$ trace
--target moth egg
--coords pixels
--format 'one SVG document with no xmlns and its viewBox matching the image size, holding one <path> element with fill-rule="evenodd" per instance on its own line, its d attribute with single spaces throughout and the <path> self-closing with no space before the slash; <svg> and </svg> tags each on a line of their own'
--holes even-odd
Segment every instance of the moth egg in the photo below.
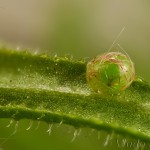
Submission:
<svg viewBox="0 0 150 150">
<path fill-rule="evenodd" d="M 120 92 L 125 90 L 126 88 L 130 86 L 133 81 L 135 77 L 135 70 L 134 65 L 129 56 L 119 52 L 110 52 L 102 55 L 100 55 L 91 60 L 87 65 L 86 76 L 87 81 L 91 88 L 96 92 L 98 92 L 102 94 L 116 94 Z"/>
</svg>

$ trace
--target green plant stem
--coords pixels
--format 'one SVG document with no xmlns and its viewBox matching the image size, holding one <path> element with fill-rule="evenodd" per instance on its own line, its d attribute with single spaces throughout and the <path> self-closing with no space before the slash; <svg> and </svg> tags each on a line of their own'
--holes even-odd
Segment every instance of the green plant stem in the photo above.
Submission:
<svg viewBox="0 0 150 150">
<path fill-rule="evenodd" d="M 116 96 L 104 96 L 94 92 L 88 86 L 85 78 L 86 62 L 82 61 L 74 61 L 66 57 L 58 58 L 60 57 L 49 57 L 45 55 L 35 55 L 25 52 L 18 52 L 6 50 L 1 50 L 0 53 L 0 118 L 11 118 L 18 120 L 25 118 L 35 120 L 40 120 L 49 123 L 59 123 L 61 122 L 77 127 L 75 128 L 88 127 L 99 130 L 104 130 L 110 133 L 114 132 L 125 136 L 129 136 L 135 139 L 150 143 L 150 88 L 148 84 L 138 77 L 127 90 Z"/>
</svg>

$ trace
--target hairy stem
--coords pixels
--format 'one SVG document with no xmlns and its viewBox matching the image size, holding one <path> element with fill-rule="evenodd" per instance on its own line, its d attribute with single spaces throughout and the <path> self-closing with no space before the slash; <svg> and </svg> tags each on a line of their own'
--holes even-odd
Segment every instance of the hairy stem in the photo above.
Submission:
<svg viewBox="0 0 150 150">
<path fill-rule="evenodd" d="M 88 85 L 85 78 L 86 62 L 82 61 L 74 61 L 65 57 L 60 58 L 58 57 L 51 57 L 44 55 L 36 55 L 25 52 L 20 52 L 5 50 L 0 50 L 0 118 L 12 118 L 18 120 L 25 118 L 35 120 L 39 120 L 51 123 L 58 123 L 62 122 L 65 124 L 73 125 L 77 128 L 88 127 L 99 130 L 104 130 L 110 133 L 114 132 L 125 136 L 129 136 L 135 139 L 150 143 L 150 88 L 148 84 L 138 77 L 127 90 L 116 96 L 103 96 L 92 91 Z"/>
</svg>

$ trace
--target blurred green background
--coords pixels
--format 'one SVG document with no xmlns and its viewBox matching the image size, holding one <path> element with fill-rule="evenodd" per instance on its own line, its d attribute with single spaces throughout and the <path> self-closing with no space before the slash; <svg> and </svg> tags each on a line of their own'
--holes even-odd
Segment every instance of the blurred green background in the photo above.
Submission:
<svg viewBox="0 0 150 150">
<path fill-rule="evenodd" d="M 125 25 L 125 30 L 117 41 L 125 50 L 129 55 L 135 64 L 136 71 L 137 75 L 142 76 L 146 81 L 150 82 L 150 68 L 149 70 L 150 60 L 149 58 L 150 54 L 150 3 L 148 0 L 139 1 L 141 0 L 93 0 L 91 1 L 83 0 L 14 0 L 0 0 L 0 37 L 1 45 L 4 45 L 12 47 L 18 50 L 25 48 L 36 53 L 47 53 L 51 55 L 57 54 L 60 55 L 72 55 L 75 59 L 86 58 L 91 58 L 101 53 L 107 52 L 116 37 Z M 116 145 L 110 145 L 105 148 L 103 147 L 107 134 L 103 133 L 99 141 L 96 132 L 91 133 L 90 129 L 85 130 L 73 143 L 69 143 L 73 136 L 74 129 L 70 127 L 62 126 L 58 128 L 55 125 L 50 137 L 45 132 L 49 125 L 42 123 L 36 132 L 33 127 L 29 132 L 25 130 L 29 125 L 29 120 L 24 120 L 19 124 L 19 128 L 17 134 L 10 138 L 6 143 L 1 146 L 3 150 L 27 150 L 34 149 L 39 150 L 43 149 L 46 150 L 51 149 L 55 150 L 64 149 L 84 150 L 99 149 L 112 150 L 114 146 L 114 150 L 119 149 Z M 0 120 L 0 143 L 14 131 L 14 125 L 10 128 L 5 128 L 9 121 L 10 120 Z M 121 50 L 115 45 L 112 50 L 115 51 Z M 69 128 L 70 132 L 68 134 L 68 129 L 65 128 Z M 38 122 L 34 122 L 35 125 Z"/>
</svg>

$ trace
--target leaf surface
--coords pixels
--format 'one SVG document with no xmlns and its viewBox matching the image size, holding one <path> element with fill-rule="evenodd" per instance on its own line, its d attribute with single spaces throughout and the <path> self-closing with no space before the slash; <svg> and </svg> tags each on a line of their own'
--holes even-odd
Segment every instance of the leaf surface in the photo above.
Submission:
<svg viewBox="0 0 150 150">
<path fill-rule="evenodd" d="M 17 120 L 25 118 L 35 120 L 39 120 L 51 123 L 62 123 L 75 126 L 76 128 L 89 127 L 98 130 L 104 130 L 110 133 L 114 132 L 122 135 L 131 137 L 135 139 L 150 143 L 150 86 L 140 78 L 137 78 L 127 90 L 116 96 L 104 96 L 92 91 L 88 85 L 85 78 L 86 66 L 86 62 L 82 61 L 75 61 L 65 57 L 50 57 L 46 55 L 36 55 L 25 52 L 19 52 L 7 50 L 0 50 L 0 118 L 12 118 Z"/>
</svg>

